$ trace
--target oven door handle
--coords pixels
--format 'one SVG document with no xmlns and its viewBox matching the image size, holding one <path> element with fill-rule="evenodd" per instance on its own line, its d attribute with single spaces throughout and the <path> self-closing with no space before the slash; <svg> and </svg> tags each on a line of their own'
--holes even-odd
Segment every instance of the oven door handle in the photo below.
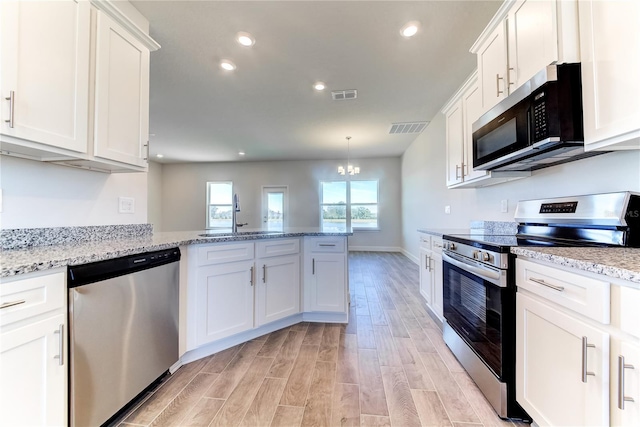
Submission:
<svg viewBox="0 0 640 427">
<path fill-rule="evenodd" d="M 506 281 L 503 278 L 503 272 L 500 270 L 496 270 L 477 264 L 472 264 L 464 260 L 460 260 L 445 252 L 442 253 L 443 260 L 463 270 L 467 271 L 500 287 L 507 287 Z"/>
</svg>

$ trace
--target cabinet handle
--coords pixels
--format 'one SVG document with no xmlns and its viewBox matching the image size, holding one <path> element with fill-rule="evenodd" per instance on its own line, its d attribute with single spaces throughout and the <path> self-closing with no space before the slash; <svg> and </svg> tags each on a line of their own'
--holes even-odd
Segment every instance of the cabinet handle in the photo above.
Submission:
<svg viewBox="0 0 640 427">
<path fill-rule="evenodd" d="M 461 166 L 460 165 L 456 165 L 456 173 L 455 178 L 456 180 L 459 179 L 463 178 L 458 174 L 459 169 L 460 170 L 461 170 Z"/>
<path fill-rule="evenodd" d="M 500 97 L 500 94 L 504 93 L 504 92 L 500 90 L 499 84 L 500 80 L 503 80 L 503 78 L 498 75 L 500 74 L 496 74 L 496 96 L 499 97 Z"/>
<path fill-rule="evenodd" d="M 142 146 L 146 147 L 146 155 L 143 160 L 147 161 L 149 160 L 150 152 L 150 145 L 148 140 L 147 143 Z"/>
<path fill-rule="evenodd" d="M 254 282 L 253 284 L 254 272 L 254 267 L 252 267 L 254 266 L 250 267 L 250 285 L 253 286 Z"/>
<path fill-rule="evenodd" d="M 431 264 L 432 257 L 428 256 L 426 258 L 427 267 L 425 268 L 430 272 L 432 271 Z"/>
<path fill-rule="evenodd" d="M 565 288 L 561 286 L 553 285 L 545 282 L 544 280 L 540 279 L 533 278 L 529 278 L 532 282 L 537 283 L 557 291 L 562 292 L 563 292 Z"/>
<path fill-rule="evenodd" d="M 0 309 L 3 309 L 18 305 L 22 304 L 26 302 L 26 300 L 18 300 L 14 301 L 2 303 L 0 306 Z"/>
<path fill-rule="evenodd" d="M 440 244 L 436 242 L 434 242 L 433 245 L 438 248 L 443 248 L 443 245 Z"/>
<path fill-rule="evenodd" d="M 10 91 L 10 96 L 4 99 L 9 101 L 9 119 L 4 121 L 9 124 L 9 128 L 14 128 L 14 113 L 15 95 L 15 91 Z"/>
<path fill-rule="evenodd" d="M 587 370 L 587 349 L 597 347 L 593 344 L 588 344 L 588 339 L 585 335 L 582 338 L 582 382 L 587 384 L 587 376 L 595 376 L 595 373 L 591 372 Z"/>
<path fill-rule="evenodd" d="M 312 261 L 312 275 L 316 274 L 315 273 L 315 258 L 313 258 Z"/>
<path fill-rule="evenodd" d="M 334 247 L 337 245 L 333 244 L 324 244 L 320 243 L 319 246 L 324 247 Z"/>
<path fill-rule="evenodd" d="M 515 83 L 511 81 L 511 72 L 516 70 L 512 67 L 509 67 L 507 73 L 507 82 L 508 86 L 515 85 Z"/>
<path fill-rule="evenodd" d="M 53 357 L 58 360 L 60 366 L 64 365 L 64 325 L 60 323 L 58 330 L 55 330 L 54 333 L 59 334 L 59 354 Z"/>
<path fill-rule="evenodd" d="M 429 261 L 429 269 L 430 273 L 433 269 L 434 267 L 435 269 L 435 262 L 434 262 L 434 266 L 432 269 L 431 265 L 431 261 L 433 261 L 435 260 L 431 257 L 428 258 L 430 258 Z"/>
<path fill-rule="evenodd" d="M 263 264 L 263 273 L 262 282 L 265 283 L 266 283 L 266 264 Z"/>
<path fill-rule="evenodd" d="M 633 398 L 624 396 L 625 382 L 625 369 L 636 369 L 633 365 L 629 364 L 625 364 L 624 356 L 619 355 L 618 360 L 618 408 L 624 411 L 625 407 L 625 402 L 636 402 Z"/>
</svg>

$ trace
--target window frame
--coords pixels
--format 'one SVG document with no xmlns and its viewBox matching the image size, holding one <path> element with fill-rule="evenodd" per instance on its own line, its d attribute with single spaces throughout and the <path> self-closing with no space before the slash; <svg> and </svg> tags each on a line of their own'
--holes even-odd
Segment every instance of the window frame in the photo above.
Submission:
<svg viewBox="0 0 640 427">
<path fill-rule="evenodd" d="M 379 218 L 380 214 L 380 190 L 379 179 L 370 179 L 352 180 L 320 180 L 319 184 L 320 186 L 320 195 L 319 212 L 320 228 L 324 230 L 323 223 L 323 208 L 327 206 L 345 206 L 346 210 L 345 227 L 353 231 L 380 231 L 380 222 Z M 376 227 L 357 227 L 352 225 L 352 213 L 351 186 L 352 182 L 376 182 L 376 197 L 377 203 L 356 203 L 355 206 L 377 206 L 376 221 Z M 323 196 L 323 184 L 326 183 L 346 183 L 346 204 L 324 203 Z"/>
<path fill-rule="evenodd" d="M 233 181 L 227 180 L 222 181 L 207 181 L 205 185 L 206 185 L 206 200 L 205 207 L 206 211 L 205 222 L 205 230 L 216 230 L 229 229 L 232 227 L 232 223 L 229 227 L 221 227 L 211 226 L 210 221 L 210 212 L 211 206 L 218 206 L 229 207 L 233 210 L 233 196 L 234 192 Z M 231 184 L 231 199 L 229 204 L 214 204 L 210 203 L 210 199 L 211 195 L 210 190 L 211 184 Z"/>
</svg>

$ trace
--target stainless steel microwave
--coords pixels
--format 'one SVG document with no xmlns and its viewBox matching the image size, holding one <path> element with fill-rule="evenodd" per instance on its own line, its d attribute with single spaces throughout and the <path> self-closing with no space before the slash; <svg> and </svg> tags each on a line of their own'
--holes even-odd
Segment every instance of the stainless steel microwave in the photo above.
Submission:
<svg viewBox="0 0 640 427">
<path fill-rule="evenodd" d="M 548 66 L 494 107 L 478 119 L 472 126 L 473 136 L 473 170 L 514 171 L 530 171 L 603 153 L 601 152 L 584 152 L 581 71 L 580 63 Z"/>
</svg>

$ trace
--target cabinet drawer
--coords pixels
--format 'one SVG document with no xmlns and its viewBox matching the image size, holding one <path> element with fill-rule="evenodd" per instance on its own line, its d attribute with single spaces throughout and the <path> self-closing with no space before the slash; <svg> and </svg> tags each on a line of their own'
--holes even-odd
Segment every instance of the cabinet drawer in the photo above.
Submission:
<svg viewBox="0 0 640 427">
<path fill-rule="evenodd" d="M 0 306 L 4 306 L 0 311 L 0 327 L 48 312 L 60 309 L 64 310 L 65 306 L 66 285 L 64 271 L 53 274 L 41 275 L 34 277 L 25 278 L 3 283 L 0 286 Z"/>
<path fill-rule="evenodd" d="M 604 324 L 610 324 L 610 282 L 595 279 L 548 266 L 535 263 L 526 260 L 516 259 L 516 284 L 519 289 L 525 289 L 544 298 Z"/>
<path fill-rule="evenodd" d="M 420 245 L 420 249 L 429 250 L 431 249 L 431 236 L 429 235 L 420 235 L 419 240 Z"/>
<path fill-rule="evenodd" d="M 640 290 L 622 286 L 624 287 L 620 287 L 620 328 L 621 330 L 634 336 L 640 339 Z"/>
<path fill-rule="evenodd" d="M 431 242 L 431 250 L 437 253 L 442 253 L 443 246 L 443 242 L 441 237 L 437 237 L 433 236 Z"/>
<path fill-rule="evenodd" d="M 343 253 L 345 250 L 345 238 L 341 237 L 332 238 L 326 237 L 320 238 L 309 238 L 310 247 L 311 252 L 322 252 Z"/>
<path fill-rule="evenodd" d="M 198 248 L 198 252 L 197 261 L 199 266 L 238 261 L 251 260 L 254 258 L 254 242 L 248 243 L 236 243 L 226 244 L 204 245 Z"/>
<path fill-rule="evenodd" d="M 256 257 L 259 258 L 283 255 L 298 254 L 300 251 L 300 243 L 299 239 L 267 239 L 269 240 L 256 242 Z"/>
</svg>

